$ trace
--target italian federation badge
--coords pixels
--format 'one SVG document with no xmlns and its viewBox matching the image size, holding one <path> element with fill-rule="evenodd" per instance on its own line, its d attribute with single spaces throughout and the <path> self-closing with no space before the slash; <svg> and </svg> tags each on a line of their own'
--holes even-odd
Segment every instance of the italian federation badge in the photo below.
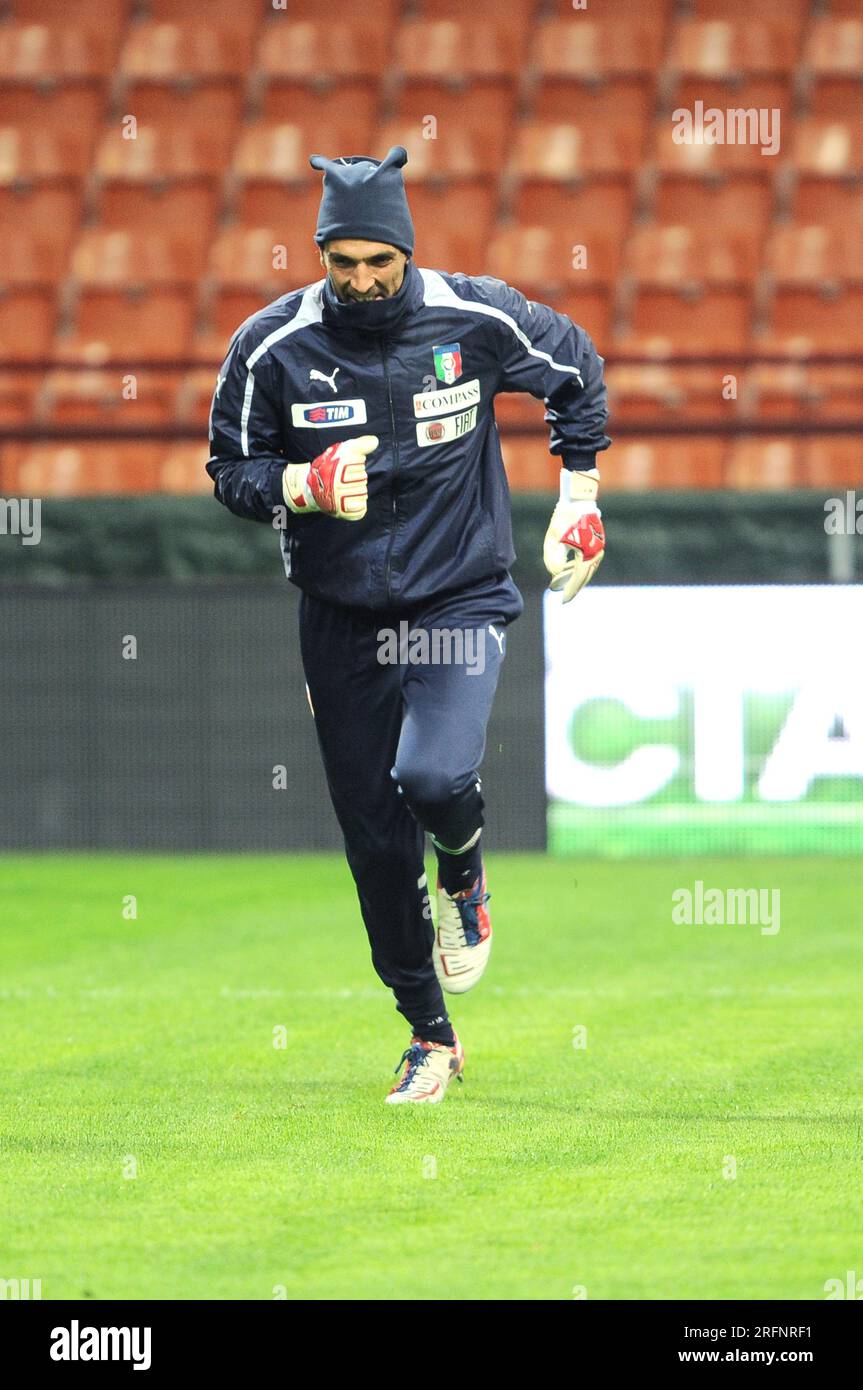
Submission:
<svg viewBox="0 0 863 1390">
<path fill-rule="evenodd" d="M 460 343 L 454 343 L 449 345 L 433 346 L 435 373 L 436 378 L 447 385 L 453 384 L 462 373 L 462 363 Z"/>
</svg>

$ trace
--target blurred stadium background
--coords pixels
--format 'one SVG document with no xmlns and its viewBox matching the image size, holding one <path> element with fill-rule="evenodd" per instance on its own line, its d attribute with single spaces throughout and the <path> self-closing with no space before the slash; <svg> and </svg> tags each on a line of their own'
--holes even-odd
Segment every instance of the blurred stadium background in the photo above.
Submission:
<svg viewBox="0 0 863 1390">
<path fill-rule="evenodd" d="M 515 631 L 488 741 L 489 842 L 500 848 L 603 852 L 861 847 L 861 756 L 850 710 L 860 693 L 842 654 L 856 649 L 860 614 L 853 490 L 863 483 L 863 18 L 858 0 L 594 0 L 582 11 L 566 0 L 374 0 L 329 14 L 314 0 L 10 0 L 0 7 L 0 361 L 0 495 L 41 500 L 40 544 L 2 535 L 5 728 L 2 842 L 7 848 L 339 848 L 306 706 L 295 638 L 296 592 L 283 579 L 275 534 L 232 518 L 215 503 L 204 467 L 208 411 L 217 368 L 237 323 L 279 294 L 320 277 L 312 236 L 321 188 L 308 154 L 374 153 L 403 142 L 420 265 L 499 276 L 585 325 L 607 360 L 613 448 L 601 461 L 609 550 L 601 575 L 577 606 L 596 642 L 615 588 L 657 585 L 637 624 L 655 635 L 603 688 L 580 689 L 578 667 L 551 654 L 544 695 L 541 543 L 558 477 L 539 401 L 510 395 L 497 400 L 527 612 Z M 675 143 L 671 112 L 696 105 L 781 113 L 779 151 L 765 155 L 758 143 Z M 836 692 L 836 709 L 811 714 L 810 749 L 784 753 L 812 773 L 764 811 L 760 778 L 807 678 Z M 673 744 L 669 775 L 650 792 L 597 777 L 586 795 L 585 760 L 613 769 L 648 742 Z M 727 602 L 711 603 L 712 660 L 697 641 L 699 601 L 682 616 L 674 586 L 727 585 Z M 814 586 L 774 597 L 766 678 L 753 675 L 766 611 L 746 598 L 748 585 Z M 706 704 L 693 695 L 746 649 L 752 681 Z M 608 650 L 634 645 L 635 607 L 616 609 Z M 574 756 L 584 728 L 581 769 L 546 735 L 545 699 Z M 852 492 L 844 526 L 827 530 L 824 503 Z M 294 767 L 289 795 L 272 789 L 272 767 L 287 762 L 290 736 Z M 120 659 L 122 636 L 138 637 L 137 661 Z"/>
</svg>

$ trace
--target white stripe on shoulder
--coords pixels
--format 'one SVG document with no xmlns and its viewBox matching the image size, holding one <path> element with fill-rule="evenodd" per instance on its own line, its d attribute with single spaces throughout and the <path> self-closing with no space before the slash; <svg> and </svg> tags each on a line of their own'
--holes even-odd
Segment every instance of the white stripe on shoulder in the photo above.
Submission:
<svg viewBox="0 0 863 1390">
<path fill-rule="evenodd" d="M 497 307 L 461 298 L 437 271 L 424 268 L 418 268 L 425 284 L 424 304 L 435 306 L 446 306 L 466 312 L 473 312 L 495 318 L 509 326 L 529 354 L 546 361 L 553 369 L 574 375 L 583 388 L 584 384 L 580 370 L 573 365 L 558 363 L 547 353 L 535 347 L 513 317 Z"/>
<path fill-rule="evenodd" d="M 323 278 L 309 287 L 304 293 L 299 309 L 292 319 L 267 335 L 246 360 L 248 374 L 245 388 L 241 420 L 241 444 L 244 456 L 249 457 L 248 428 L 254 389 L 253 367 L 273 344 L 309 325 L 321 322 L 322 314 L 321 290 L 325 282 Z"/>
</svg>

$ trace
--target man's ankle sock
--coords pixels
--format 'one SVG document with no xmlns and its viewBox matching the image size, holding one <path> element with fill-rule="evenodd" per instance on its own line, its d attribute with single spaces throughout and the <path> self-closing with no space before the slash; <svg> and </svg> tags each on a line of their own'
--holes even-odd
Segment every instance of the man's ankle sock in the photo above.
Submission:
<svg viewBox="0 0 863 1390">
<path fill-rule="evenodd" d="M 476 840 L 463 850 L 454 852 L 445 849 L 433 840 L 437 857 L 440 880 L 445 891 L 451 895 L 470 888 L 482 872 L 481 838 L 478 834 Z"/>
<path fill-rule="evenodd" d="M 451 1021 L 445 1016 L 433 1020 L 421 1021 L 412 1025 L 414 1035 L 424 1041 L 438 1043 L 451 1047 L 455 1046 L 455 1039 Z"/>
</svg>

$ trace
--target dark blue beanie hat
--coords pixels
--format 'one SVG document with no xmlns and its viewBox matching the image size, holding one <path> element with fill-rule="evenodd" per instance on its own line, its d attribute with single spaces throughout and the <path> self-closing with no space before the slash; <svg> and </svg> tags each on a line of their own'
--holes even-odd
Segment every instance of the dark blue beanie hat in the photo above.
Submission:
<svg viewBox="0 0 863 1390">
<path fill-rule="evenodd" d="M 329 239 L 353 237 L 388 243 L 412 255 L 414 248 L 414 229 L 409 209 L 401 170 L 409 158 L 403 146 L 393 146 L 382 161 L 366 156 L 351 156 L 333 160 L 321 155 L 312 155 L 309 160 L 311 167 L 324 171 L 323 191 L 314 240 L 320 247 Z"/>
</svg>

